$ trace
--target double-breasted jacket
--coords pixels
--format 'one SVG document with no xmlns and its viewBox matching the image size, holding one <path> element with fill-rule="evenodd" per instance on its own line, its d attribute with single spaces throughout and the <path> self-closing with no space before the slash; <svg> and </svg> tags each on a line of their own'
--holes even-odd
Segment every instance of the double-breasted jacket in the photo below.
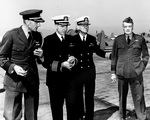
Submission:
<svg viewBox="0 0 150 120">
<path fill-rule="evenodd" d="M 93 58 L 93 54 L 95 53 L 99 56 L 105 58 L 105 56 L 106 52 L 100 49 L 99 45 L 97 44 L 96 39 L 95 37 L 89 34 L 87 34 L 86 41 L 82 41 L 79 34 L 78 34 L 74 36 L 73 37 L 73 43 L 75 47 L 74 53 L 76 58 L 77 58 L 78 62 L 76 68 L 75 66 L 74 71 L 79 72 L 90 69 L 90 68 L 95 67 Z"/>
<path fill-rule="evenodd" d="M 56 33 L 52 33 L 54 34 L 49 35 L 44 38 L 43 51 L 44 59 L 43 66 L 47 69 L 47 73 L 46 78 L 47 79 L 46 84 L 49 85 L 50 85 L 51 82 L 62 81 L 63 81 L 64 78 L 65 82 L 67 78 L 69 78 L 68 74 L 70 71 L 66 69 L 61 70 L 61 63 L 65 61 L 67 61 L 68 57 L 71 56 L 71 50 L 73 47 L 72 43 L 69 42 L 72 40 L 72 36 L 68 35 L 65 35 L 65 40 L 61 41 L 59 37 L 58 37 Z"/>
</svg>

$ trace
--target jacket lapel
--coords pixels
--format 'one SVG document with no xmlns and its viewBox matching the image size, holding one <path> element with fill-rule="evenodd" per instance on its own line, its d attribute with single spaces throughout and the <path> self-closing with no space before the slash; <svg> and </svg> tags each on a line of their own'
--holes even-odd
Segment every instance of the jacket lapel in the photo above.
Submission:
<svg viewBox="0 0 150 120">
<path fill-rule="evenodd" d="M 28 46 L 29 49 L 33 47 L 33 45 L 34 47 L 37 41 L 38 41 L 36 37 L 36 32 L 32 31 L 32 38 Z"/>
<path fill-rule="evenodd" d="M 136 38 L 134 33 L 133 32 L 132 40 L 130 42 L 129 46 L 130 46 L 135 43 Z"/>
<path fill-rule="evenodd" d="M 24 32 L 23 31 L 21 27 L 19 29 L 19 38 L 27 47 L 28 45 L 28 41 L 26 37 Z"/>
<path fill-rule="evenodd" d="M 58 36 L 57 35 L 55 31 L 54 36 L 55 42 L 56 40 L 59 44 L 62 43 L 62 42 Z"/>
<path fill-rule="evenodd" d="M 35 43 L 36 41 L 34 37 L 34 34 L 32 32 L 32 38 L 28 46 L 30 50 L 31 47 L 32 49 L 32 47 Z"/>
<path fill-rule="evenodd" d="M 127 44 L 125 33 L 122 38 L 122 43 L 126 46 L 128 46 L 128 42 Z"/>
<path fill-rule="evenodd" d="M 19 31 L 19 38 L 25 45 L 26 46 L 30 49 L 35 43 L 36 41 L 34 38 L 34 36 L 30 43 L 29 45 L 29 42 L 26 36 L 25 35 L 25 34 L 20 26 Z"/>
<path fill-rule="evenodd" d="M 77 40 L 79 40 L 79 42 L 82 42 L 81 38 L 78 32 L 77 38 L 78 36 Z"/>
</svg>

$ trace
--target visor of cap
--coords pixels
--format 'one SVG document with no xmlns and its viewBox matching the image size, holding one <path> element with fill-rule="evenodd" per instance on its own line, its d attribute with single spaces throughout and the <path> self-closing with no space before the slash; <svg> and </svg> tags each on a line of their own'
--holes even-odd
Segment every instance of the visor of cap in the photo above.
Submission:
<svg viewBox="0 0 150 120">
<path fill-rule="evenodd" d="M 88 22 L 77 22 L 77 25 L 92 25 Z"/>
<path fill-rule="evenodd" d="M 68 22 L 58 22 L 54 24 L 65 26 L 70 26 L 70 23 Z"/>
<path fill-rule="evenodd" d="M 28 19 L 36 22 L 45 22 L 45 20 L 40 17 L 36 17 L 34 18 L 30 18 Z"/>
</svg>

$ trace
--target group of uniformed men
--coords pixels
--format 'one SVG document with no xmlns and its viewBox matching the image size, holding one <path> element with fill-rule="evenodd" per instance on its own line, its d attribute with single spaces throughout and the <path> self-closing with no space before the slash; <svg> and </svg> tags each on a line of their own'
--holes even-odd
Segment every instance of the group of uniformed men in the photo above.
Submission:
<svg viewBox="0 0 150 120">
<path fill-rule="evenodd" d="M 42 10 L 35 9 L 31 9 L 21 12 L 20 14 L 23 18 L 23 24 L 19 28 L 15 28 L 9 31 L 3 36 L 0 52 L 0 65 L 6 72 L 4 80 L 4 87 L 6 92 L 5 96 L 4 117 L 7 120 L 20 120 L 22 116 L 22 97 L 24 94 L 24 120 L 38 120 L 37 116 L 39 100 L 39 78 L 37 66 L 37 63 L 42 64 L 47 69 L 46 76 L 46 84 L 48 87 L 50 99 L 50 103 L 53 120 L 63 120 L 63 108 L 64 102 L 66 102 L 67 120 L 93 120 L 94 114 L 94 101 L 95 85 L 96 71 L 93 59 L 93 53 L 95 53 L 99 56 L 108 59 L 112 58 L 112 81 L 116 81 L 119 77 L 119 82 L 122 86 L 120 87 L 128 87 L 123 85 L 132 78 L 138 78 L 140 79 L 135 79 L 129 84 L 133 84 L 136 80 L 136 86 L 138 80 L 139 82 L 138 90 L 134 88 L 135 94 L 134 96 L 135 106 L 141 104 L 136 109 L 137 116 L 139 120 L 144 120 L 147 118 L 143 115 L 145 112 L 143 91 L 142 72 L 146 66 L 149 56 L 144 38 L 133 33 L 131 28 L 133 28 L 133 22 L 131 18 L 127 18 L 123 23 L 123 26 L 125 34 L 116 38 L 113 47 L 112 55 L 100 49 L 95 37 L 89 34 L 88 34 L 90 22 L 88 16 L 79 17 L 76 21 L 76 35 L 72 36 L 66 34 L 69 24 L 69 15 L 60 15 L 52 18 L 56 29 L 54 33 L 45 37 L 42 45 L 42 36 L 37 30 L 41 22 L 45 22 L 41 16 Z M 125 65 L 130 63 L 127 61 L 136 61 L 133 67 L 139 68 L 133 77 L 129 73 L 129 78 L 126 79 L 123 75 L 127 73 L 124 72 L 121 74 L 124 64 L 128 72 L 132 70 Z M 124 93 L 123 95 L 124 89 L 119 89 L 119 98 L 121 106 L 120 111 L 121 116 L 119 120 L 126 119 L 126 107 L 124 107 L 126 103 L 123 99 Z M 131 45 L 127 45 L 126 38 L 130 34 Z M 144 66 L 142 70 L 140 71 L 140 66 Z M 143 58 L 140 58 L 141 54 L 143 54 Z M 127 62 L 123 62 L 126 58 Z M 141 98 L 142 100 L 142 106 L 141 103 Z M 139 95 L 135 93 L 139 93 Z"/>
</svg>

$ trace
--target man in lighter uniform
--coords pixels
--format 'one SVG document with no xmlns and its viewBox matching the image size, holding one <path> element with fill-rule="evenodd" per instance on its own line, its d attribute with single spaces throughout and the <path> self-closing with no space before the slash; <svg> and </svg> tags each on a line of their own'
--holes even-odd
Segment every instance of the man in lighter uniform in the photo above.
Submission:
<svg viewBox="0 0 150 120">
<path fill-rule="evenodd" d="M 116 82 L 117 78 L 118 79 L 118 83 L 119 101 L 119 108 L 120 120 L 125 120 L 126 118 L 126 104 L 128 91 L 128 87 L 130 86 L 135 110 L 138 120 L 146 120 L 146 109 L 144 97 L 144 91 L 143 76 L 143 72 L 145 69 L 149 59 L 149 55 L 147 46 L 144 38 L 140 35 L 134 33 L 133 30 L 134 25 L 133 20 L 129 17 L 124 20 L 123 19 L 122 25 L 124 33 L 115 38 L 114 43 L 112 48 L 111 67 L 111 76 L 112 82 Z"/>
</svg>

